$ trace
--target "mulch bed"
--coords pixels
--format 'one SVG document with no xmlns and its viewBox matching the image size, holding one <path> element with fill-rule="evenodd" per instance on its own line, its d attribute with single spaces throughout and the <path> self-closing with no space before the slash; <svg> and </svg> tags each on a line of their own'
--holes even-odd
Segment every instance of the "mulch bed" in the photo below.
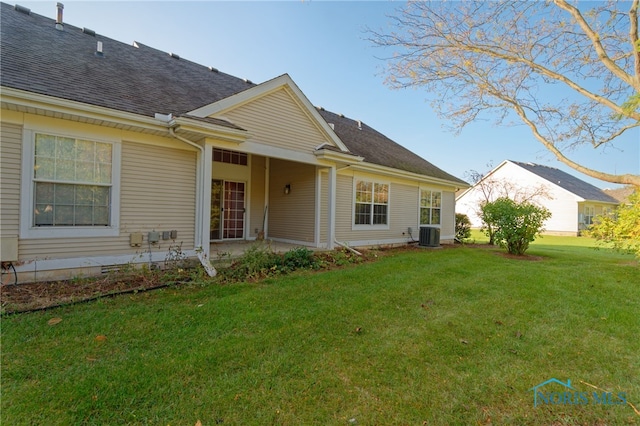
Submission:
<svg viewBox="0 0 640 426">
<path fill-rule="evenodd" d="M 47 282 L 39 282 L 16 284 L 3 284 L 0 288 L 0 299 L 3 313 L 14 313 L 41 310 L 53 307 L 71 304 L 83 301 L 93 300 L 102 297 L 131 292 L 145 291 L 166 286 L 156 275 L 146 276 L 142 274 L 128 276 L 124 279 L 115 279 L 111 276 L 100 279 L 89 279 Z"/>
<path fill-rule="evenodd" d="M 120 278 L 111 276 L 95 279 L 85 279 L 49 282 L 38 282 L 18 284 L 0 284 L 0 310 L 1 314 L 7 314 L 40 310 L 76 303 L 119 294 L 146 291 L 175 284 L 176 280 L 168 283 L 164 280 L 161 273 L 129 274 Z M 406 245 L 376 252 L 381 255 L 396 253 L 401 251 L 425 249 L 416 245 Z M 544 259 L 538 256 L 516 256 L 500 251 L 496 251 L 496 255 L 516 260 L 539 261 Z M 485 244 L 470 244 L 466 247 L 489 248 L 495 249 L 495 246 L 489 246 Z M 457 245 L 443 245 L 442 248 L 449 249 L 461 247 Z M 190 277 L 186 274 L 182 282 L 189 281 Z M 374 256 L 365 256 L 366 260 L 374 260 Z"/>
</svg>

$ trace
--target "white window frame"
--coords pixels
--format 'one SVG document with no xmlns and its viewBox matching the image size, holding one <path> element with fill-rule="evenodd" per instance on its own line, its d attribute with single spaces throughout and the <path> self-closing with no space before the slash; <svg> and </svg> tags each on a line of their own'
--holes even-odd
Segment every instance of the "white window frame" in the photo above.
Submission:
<svg viewBox="0 0 640 426">
<path fill-rule="evenodd" d="M 441 227 L 443 219 L 443 191 L 441 190 L 425 187 L 420 187 L 418 193 L 418 222 L 419 226 L 423 227 L 427 226 L 436 227 Z M 440 193 L 440 208 L 439 206 L 440 214 L 440 223 L 436 224 L 431 223 L 429 224 L 425 224 L 421 223 L 422 214 L 421 214 L 423 207 L 421 206 L 422 194 L 423 191 L 428 191 L 432 193 L 430 194 L 436 193 Z M 432 212 L 434 207 L 431 207 Z"/>
<path fill-rule="evenodd" d="M 390 229 L 391 211 L 391 185 L 389 181 L 383 181 L 368 177 L 354 177 L 353 180 L 352 214 L 351 220 L 352 230 L 386 230 Z M 356 208 L 356 199 L 357 183 L 360 181 L 367 182 L 373 184 L 386 185 L 388 189 L 387 200 L 387 211 L 386 213 L 387 217 L 386 224 L 355 224 Z M 372 213 L 373 215 L 373 208 Z"/>
<path fill-rule="evenodd" d="M 22 161 L 20 223 L 20 239 L 58 238 L 91 237 L 119 236 L 121 144 L 122 141 L 98 135 L 64 128 L 32 126 L 23 130 Z M 33 172 L 35 161 L 35 138 L 37 133 L 55 136 L 86 140 L 103 143 L 112 144 L 112 156 L 110 226 L 34 226 L 34 217 L 33 213 L 35 193 L 35 189 Z"/>
<path fill-rule="evenodd" d="M 584 225 L 589 226 L 593 224 L 593 220 L 596 216 L 595 211 L 595 206 L 591 205 L 584 205 L 583 210 L 583 221 L 582 221 Z M 589 218 L 589 222 L 588 223 L 587 218 Z"/>
</svg>

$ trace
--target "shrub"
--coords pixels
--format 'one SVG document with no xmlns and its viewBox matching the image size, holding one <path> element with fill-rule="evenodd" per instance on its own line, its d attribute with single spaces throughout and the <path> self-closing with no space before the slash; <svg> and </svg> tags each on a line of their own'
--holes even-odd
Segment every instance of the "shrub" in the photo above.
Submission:
<svg viewBox="0 0 640 426">
<path fill-rule="evenodd" d="M 503 197 L 487 203 L 482 206 L 482 212 L 483 220 L 492 230 L 495 241 L 507 249 L 510 254 L 522 255 L 528 249 L 529 245 L 543 230 L 543 224 L 551 215 L 550 211 L 546 208 L 535 205 L 529 202 L 524 202 L 518 203 L 508 198 Z"/>
<path fill-rule="evenodd" d="M 633 253 L 640 259 L 640 191 L 636 190 L 629 198 L 629 203 L 619 205 L 613 215 L 596 216 L 594 223 L 588 230 L 589 235 L 604 243 L 612 243 L 617 250 L 626 251 Z"/>
<path fill-rule="evenodd" d="M 465 214 L 460 213 L 456 213 L 455 218 L 455 241 L 463 244 L 466 240 L 470 238 L 471 234 L 471 223 L 469 217 Z"/>
<path fill-rule="evenodd" d="M 304 269 L 319 268 L 320 263 L 312 250 L 302 247 L 292 249 L 282 255 L 274 252 L 269 245 L 263 242 L 257 242 L 249 247 L 242 256 L 233 262 L 230 266 L 219 269 L 218 279 L 223 282 L 234 282 L 248 280 L 252 280 L 294 271 L 298 269 Z"/>
<path fill-rule="evenodd" d="M 293 249 L 292 249 L 285 253 L 282 259 L 282 265 L 285 269 L 290 270 L 302 269 L 311 268 L 316 268 L 318 262 L 314 255 L 313 251 L 308 249 L 304 247 L 298 247 Z"/>
<path fill-rule="evenodd" d="M 255 279 L 269 275 L 274 267 L 277 269 L 277 265 L 280 263 L 279 256 L 273 251 L 269 245 L 262 242 L 258 242 L 249 247 L 240 258 L 233 262 L 230 266 L 219 270 L 219 279 L 223 281 L 242 281 L 248 279 Z"/>
</svg>

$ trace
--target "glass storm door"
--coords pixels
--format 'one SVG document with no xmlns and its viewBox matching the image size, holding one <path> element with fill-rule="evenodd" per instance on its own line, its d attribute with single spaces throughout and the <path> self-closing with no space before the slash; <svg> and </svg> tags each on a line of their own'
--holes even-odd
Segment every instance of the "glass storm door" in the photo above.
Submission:
<svg viewBox="0 0 640 426">
<path fill-rule="evenodd" d="M 210 240 L 233 239 L 244 239 L 245 190 L 245 183 L 240 182 L 217 180 L 212 180 L 211 195 L 210 230 Z"/>
<path fill-rule="evenodd" d="M 223 239 L 242 239 L 244 235 L 245 193 L 245 183 L 242 182 L 224 181 L 223 235 Z"/>
</svg>

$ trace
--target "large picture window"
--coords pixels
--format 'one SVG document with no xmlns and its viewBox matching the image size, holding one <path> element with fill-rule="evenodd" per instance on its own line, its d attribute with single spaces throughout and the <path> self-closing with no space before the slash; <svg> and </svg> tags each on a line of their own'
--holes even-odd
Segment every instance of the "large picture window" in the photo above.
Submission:
<svg viewBox="0 0 640 426">
<path fill-rule="evenodd" d="M 32 223 L 34 227 L 105 227 L 111 225 L 111 215 L 113 144 L 44 134 L 36 132 L 33 156 L 33 216 Z"/>
<path fill-rule="evenodd" d="M 380 183 L 369 181 L 357 180 L 355 190 L 355 204 L 354 225 L 388 225 L 388 215 L 389 185 L 384 183 Z"/>
<path fill-rule="evenodd" d="M 440 191 L 422 190 L 420 192 L 420 225 L 437 225 L 441 224 L 441 207 L 442 195 Z"/>
</svg>

